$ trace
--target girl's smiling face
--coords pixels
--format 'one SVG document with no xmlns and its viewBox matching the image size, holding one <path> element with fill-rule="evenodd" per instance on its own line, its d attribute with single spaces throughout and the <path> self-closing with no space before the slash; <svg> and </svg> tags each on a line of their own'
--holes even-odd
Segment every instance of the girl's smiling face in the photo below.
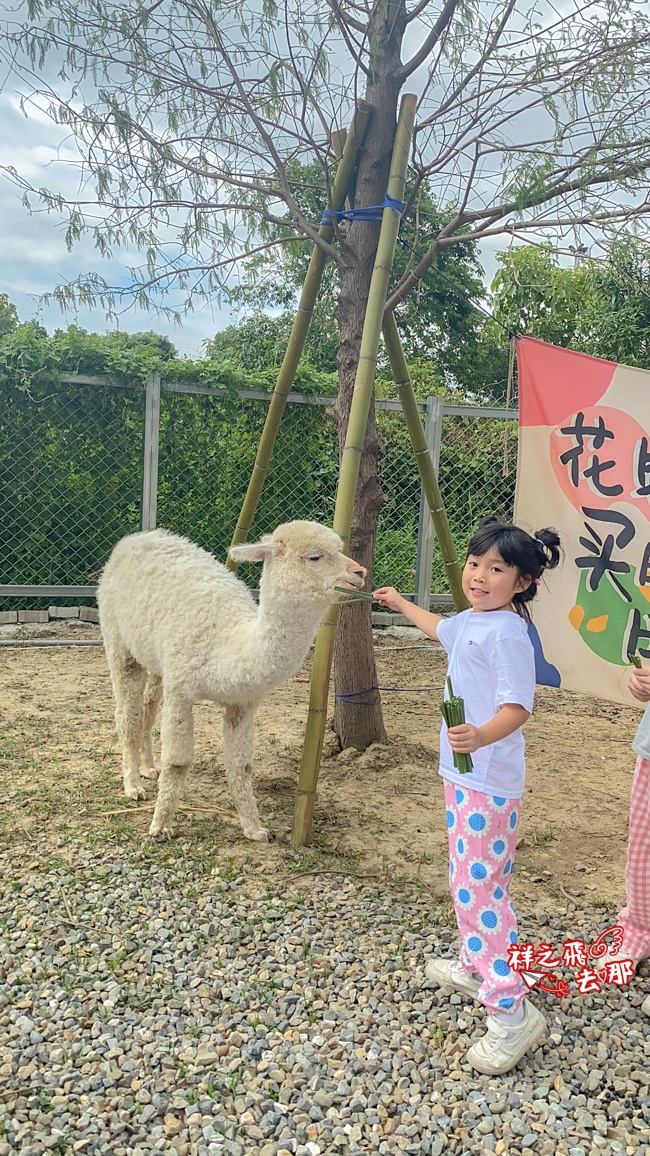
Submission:
<svg viewBox="0 0 650 1156">
<path fill-rule="evenodd" d="M 482 555 L 468 555 L 462 574 L 462 587 L 472 609 L 476 611 L 507 610 L 512 608 L 512 600 L 516 594 L 528 588 L 532 580 L 530 576 L 520 577 L 517 567 L 506 564 L 495 548 Z"/>
</svg>

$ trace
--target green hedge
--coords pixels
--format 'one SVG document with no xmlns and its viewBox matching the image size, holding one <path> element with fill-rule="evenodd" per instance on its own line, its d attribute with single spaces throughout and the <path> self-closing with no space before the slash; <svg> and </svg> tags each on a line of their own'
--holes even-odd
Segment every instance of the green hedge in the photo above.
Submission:
<svg viewBox="0 0 650 1156">
<path fill-rule="evenodd" d="M 0 339 L 0 582 L 19 584 L 92 584 L 117 539 L 140 528 L 145 378 L 155 368 L 168 380 L 200 381 L 225 391 L 222 397 L 162 392 L 159 461 L 158 524 L 184 534 L 225 558 L 249 479 L 267 408 L 266 402 L 238 399 L 237 388 L 273 389 L 276 370 L 249 376 L 228 365 L 174 360 L 173 347 L 155 335 L 97 337 L 72 327 L 52 338 L 31 323 Z M 321 405 L 289 404 L 287 408 L 253 528 L 255 536 L 270 531 L 281 521 L 302 517 L 331 524 L 338 472 L 337 429 Z M 488 512 L 511 517 L 515 475 L 502 477 L 504 423 L 464 418 L 444 418 L 440 481 L 457 547 L 461 553 L 478 519 Z M 399 413 L 379 413 L 376 422 L 382 446 L 380 473 L 387 499 L 379 519 L 374 579 L 408 592 L 414 590 L 420 487 L 406 429 Z M 335 381 L 306 367 L 299 371 L 296 387 L 299 392 L 335 393 Z M 121 387 L 65 384 L 60 377 L 68 373 L 109 374 Z M 444 570 L 434 551 L 434 590 L 445 590 Z M 257 568 L 245 567 L 242 574 L 253 584 L 257 579 Z"/>
</svg>

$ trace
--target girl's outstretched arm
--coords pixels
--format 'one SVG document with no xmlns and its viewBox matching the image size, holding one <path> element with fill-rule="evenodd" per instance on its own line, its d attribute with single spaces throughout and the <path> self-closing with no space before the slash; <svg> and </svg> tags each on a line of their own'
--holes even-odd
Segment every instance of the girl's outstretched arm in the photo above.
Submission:
<svg viewBox="0 0 650 1156">
<path fill-rule="evenodd" d="M 530 712 L 520 705 L 515 703 L 508 703 L 503 706 L 494 717 L 481 727 L 476 727 L 471 724 L 464 724 L 447 730 L 447 737 L 453 751 L 459 753 L 471 753 L 482 747 L 489 745 L 506 737 L 523 725 L 530 716 Z"/>
<path fill-rule="evenodd" d="M 377 589 L 373 593 L 373 597 L 376 601 L 390 609 L 401 613 L 414 625 L 432 639 L 437 640 L 437 628 L 443 617 L 415 605 L 400 595 L 395 588 L 389 586 Z"/>
</svg>

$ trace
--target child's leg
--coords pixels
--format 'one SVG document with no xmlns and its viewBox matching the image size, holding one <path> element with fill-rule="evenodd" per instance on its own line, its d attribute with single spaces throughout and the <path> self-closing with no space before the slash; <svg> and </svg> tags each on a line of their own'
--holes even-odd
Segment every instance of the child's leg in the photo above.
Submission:
<svg viewBox="0 0 650 1156">
<path fill-rule="evenodd" d="M 450 857 L 450 885 L 462 943 L 460 959 L 466 971 L 480 975 L 482 982 L 477 997 L 490 1013 L 517 1013 L 528 990 L 519 975 L 507 965 L 508 947 L 517 942 L 516 916 L 508 894 L 513 870 L 521 805 L 519 800 L 507 800 L 444 781 Z"/>
<path fill-rule="evenodd" d="M 616 922 L 624 927 L 625 931 L 621 953 L 638 960 L 650 956 L 650 761 L 638 757 L 632 784 L 626 872 L 625 871 L 627 904 L 620 913 Z"/>
</svg>

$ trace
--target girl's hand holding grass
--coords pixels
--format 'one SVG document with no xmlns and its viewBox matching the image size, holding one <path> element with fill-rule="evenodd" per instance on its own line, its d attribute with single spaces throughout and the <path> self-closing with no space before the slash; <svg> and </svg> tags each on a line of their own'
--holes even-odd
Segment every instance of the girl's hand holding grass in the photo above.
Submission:
<svg viewBox="0 0 650 1156">
<path fill-rule="evenodd" d="M 465 722 L 465 710 L 463 698 L 455 695 L 450 677 L 448 675 L 446 680 L 449 697 L 441 702 L 441 712 L 448 729 L 447 733 L 448 739 L 451 731 L 462 732 L 462 738 L 457 735 L 456 740 L 462 744 L 466 741 L 465 732 L 472 731 L 477 733 L 476 728 Z M 450 745 L 452 749 L 454 766 L 461 774 L 472 773 L 473 767 L 470 750 L 477 749 L 477 745 L 471 748 L 464 746 L 457 749 L 450 740 Z"/>
<path fill-rule="evenodd" d="M 481 745 L 478 728 L 470 724 L 467 723 L 447 729 L 447 737 L 453 752 L 459 754 L 470 754 L 478 749 Z"/>
<path fill-rule="evenodd" d="M 633 696 L 639 701 L 643 703 L 650 702 L 650 667 L 634 668 L 629 679 L 628 686 Z"/>
<path fill-rule="evenodd" d="M 372 596 L 377 602 L 391 610 L 396 611 L 401 609 L 405 601 L 395 588 L 389 586 L 380 588 L 373 592 Z"/>
</svg>

